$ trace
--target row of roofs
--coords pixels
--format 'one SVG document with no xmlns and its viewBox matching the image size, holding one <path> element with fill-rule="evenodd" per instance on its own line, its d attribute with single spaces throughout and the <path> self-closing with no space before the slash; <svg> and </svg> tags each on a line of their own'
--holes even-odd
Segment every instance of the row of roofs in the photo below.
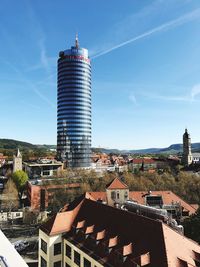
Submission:
<svg viewBox="0 0 200 267">
<path fill-rule="evenodd" d="M 137 163 L 146 162 L 144 163 L 154 162 L 160 160 L 164 160 L 155 157 L 154 158 L 150 157 L 135 157 L 128 155 L 111 155 L 103 153 L 95 154 L 94 152 L 92 155 L 92 161 L 95 162 L 102 161 L 100 162 L 107 164 L 105 163 L 113 164 L 116 162 L 124 164 L 127 164 L 131 162 Z M 173 155 L 169 155 L 165 160 L 172 160 L 180 162 L 180 158 L 176 156 Z"/>
<path fill-rule="evenodd" d="M 89 192 L 90 195 L 97 201 L 101 201 L 104 203 L 108 203 L 109 200 L 108 197 L 107 191 L 109 190 L 113 191 L 120 190 L 128 190 L 129 198 L 129 199 L 134 201 L 135 202 L 143 205 L 147 205 L 145 196 L 160 196 L 162 200 L 162 204 L 167 205 L 171 205 L 177 203 L 179 203 L 182 208 L 182 210 L 185 214 L 190 215 L 195 213 L 198 207 L 198 205 L 196 204 L 192 204 L 194 205 L 188 203 L 171 191 L 129 191 L 129 189 L 127 185 L 118 178 L 115 178 L 108 184 L 106 188 L 106 192 Z"/>
<path fill-rule="evenodd" d="M 119 179 L 115 178 L 106 186 L 105 191 L 97 192 L 89 192 L 90 196 L 97 201 L 105 203 L 112 206 L 115 204 L 113 202 L 119 201 L 123 204 L 124 201 L 128 200 L 132 200 L 137 203 L 144 205 L 146 205 L 146 196 L 159 197 L 162 205 L 174 205 L 178 203 L 182 209 L 183 215 L 187 216 L 195 213 L 198 207 L 196 204 L 192 205 L 188 203 L 171 191 L 153 191 L 149 192 L 145 191 L 130 191 L 127 185 Z M 51 183 L 43 184 L 41 179 L 41 183 L 34 183 L 29 180 L 27 190 L 27 195 L 29 200 L 30 206 L 33 210 L 43 209 L 47 208 L 51 202 L 54 193 L 61 188 L 65 189 L 65 195 L 72 190 L 77 190 L 81 187 L 79 183 L 74 183 L 68 184 L 70 183 L 63 184 L 56 180 L 55 183 L 52 179 Z M 111 198 L 114 191 L 116 198 L 119 193 L 119 199 L 116 199 Z"/>
</svg>

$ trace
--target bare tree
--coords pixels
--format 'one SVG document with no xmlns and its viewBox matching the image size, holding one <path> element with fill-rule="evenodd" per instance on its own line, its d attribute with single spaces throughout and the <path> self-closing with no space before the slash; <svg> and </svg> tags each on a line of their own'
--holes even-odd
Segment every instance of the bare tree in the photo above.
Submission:
<svg viewBox="0 0 200 267">
<path fill-rule="evenodd" d="M 10 211 L 19 207 L 19 204 L 18 191 L 15 184 L 10 177 L 7 182 L 3 191 L 2 196 L 1 209 Z"/>
</svg>

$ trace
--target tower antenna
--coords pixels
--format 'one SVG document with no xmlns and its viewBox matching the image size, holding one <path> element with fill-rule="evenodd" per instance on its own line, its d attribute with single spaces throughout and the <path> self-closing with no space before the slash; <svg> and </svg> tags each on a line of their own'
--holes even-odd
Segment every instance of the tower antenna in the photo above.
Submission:
<svg viewBox="0 0 200 267">
<path fill-rule="evenodd" d="M 75 42 L 75 46 L 78 50 L 79 47 L 78 34 L 77 32 L 76 35 Z"/>
</svg>

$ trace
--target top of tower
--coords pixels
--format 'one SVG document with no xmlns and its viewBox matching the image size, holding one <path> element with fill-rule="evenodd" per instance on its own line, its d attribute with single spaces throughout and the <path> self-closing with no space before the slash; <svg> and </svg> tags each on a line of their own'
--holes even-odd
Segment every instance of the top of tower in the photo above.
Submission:
<svg viewBox="0 0 200 267">
<path fill-rule="evenodd" d="M 18 148 L 16 157 L 17 156 L 18 157 L 22 157 L 21 153 L 20 152 L 19 148 Z"/>
<path fill-rule="evenodd" d="M 79 44 L 78 35 L 76 32 L 75 45 L 75 46 L 78 50 L 79 47 Z"/>
<path fill-rule="evenodd" d="M 188 130 L 189 129 L 185 128 L 185 133 L 183 135 L 184 137 L 189 138 L 190 136 L 188 132 Z"/>
<path fill-rule="evenodd" d="M 70 60 L 78 59 L 79 60 L 83 60 L 88 63 L 90 63 L 89 55 L 88 54 L 88 50 L 84 48 L 80 47 L 78 36 L 77 32 L 76 34 L 75 38 L 75 42 L 73 46 L 72 45 L 70 49 L 68 49 L 59 52 L 59 58 L 66 58 Z"/>
</svg>

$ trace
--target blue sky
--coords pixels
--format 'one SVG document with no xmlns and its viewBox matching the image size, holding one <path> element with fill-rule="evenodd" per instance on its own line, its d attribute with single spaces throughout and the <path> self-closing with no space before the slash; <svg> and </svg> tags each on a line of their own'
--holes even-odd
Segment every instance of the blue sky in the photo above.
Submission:
<svg viewBox="0 0 200 267">
<path fill-rule="evenodd" d="M 92 110 L 93 114 L 92 145 L 111 148 L 130 149 L 153 147 L 164 147 L 174 143 L 182 143 L 182 135 L 186 126 L 191 134 L 192 142 L 200 142 L 199 106 L 200 98 L 200 0 L 127 0 L 123 1 L 109 0 L 79 0 L 75 1 L 61 0 L 56 1 L 50 0 L 2 0 L 0 7 L 0 103 L 1 110 L 0 123 L 0 138 L 9 138 L 26 141 L 37 144 L 56 144 L 56 80 L 57 58 L 59 51 L 70 47 L 74 43 L 75 33 L 78 32 L 81 46 L 89 49 L 92 60 Z"/>
</svg>

